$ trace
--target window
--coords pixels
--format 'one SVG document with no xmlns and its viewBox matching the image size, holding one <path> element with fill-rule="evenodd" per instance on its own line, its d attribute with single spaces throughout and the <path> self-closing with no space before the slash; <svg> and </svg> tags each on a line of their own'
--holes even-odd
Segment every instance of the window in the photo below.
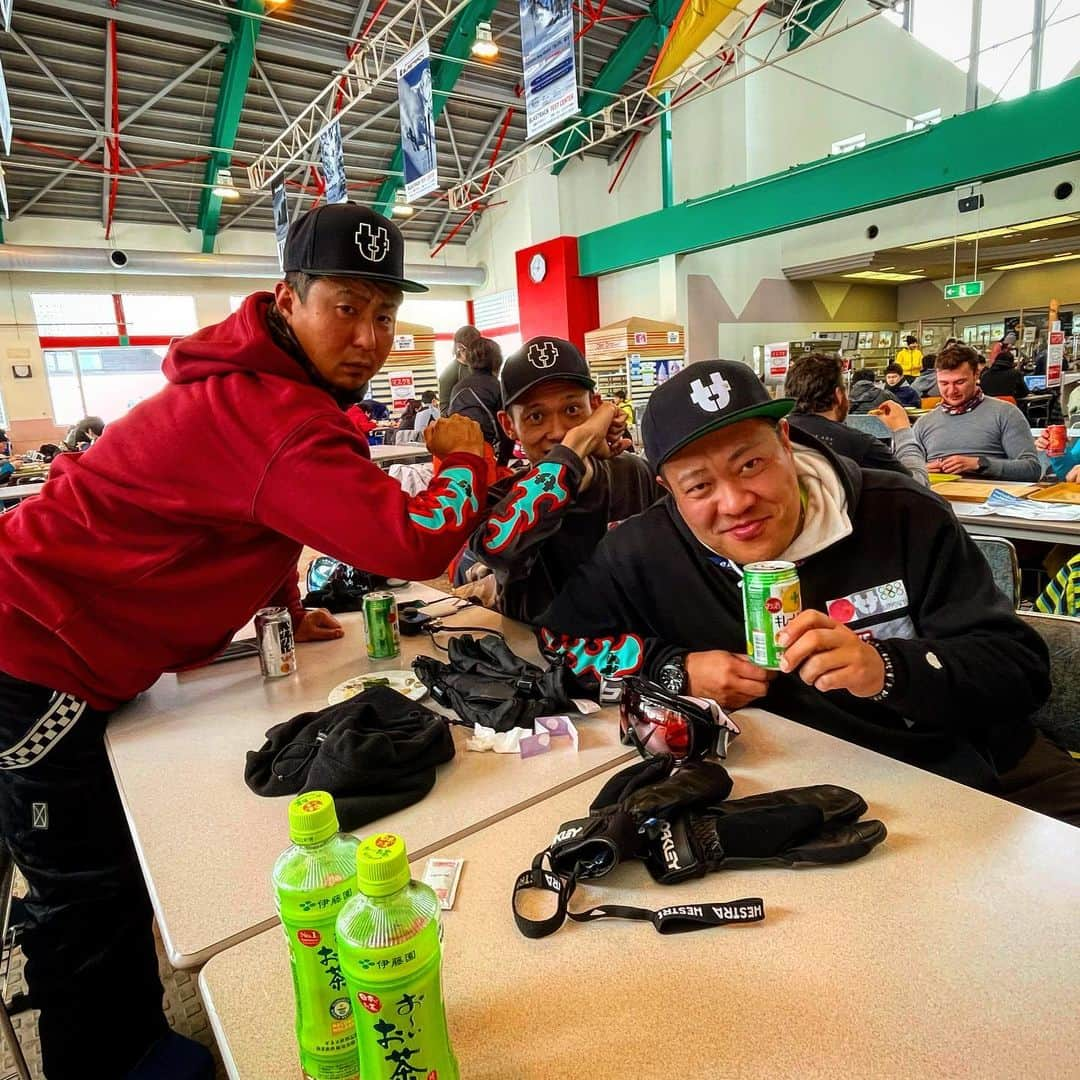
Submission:
<svg viewBox="0 0 1080 1080">
<path fill-rule="evenodd" d="M 1080 64 L 1080 0 L 1046 0 L 1047 21 L 1043 41 L 1041 81 L 1040 85 L 1045 88 L 1056 85 L 1070 76 Z"/>
<path fill-rule="evenodd" d="M 946 3 L 934 2 L 915 3 L 912 12 L 912 32 L 916 39 L 940 55 L 952 61 L 966 71 L 970 46 L 971 26 L 973 5 L 971 0 L 950 0 Z"/>
<path fill-rule="evenodd" d="M 837 141 L 832 144 L 831 155 L 840 155 L 854 151 L 863 147 L 866 145 L 866 133 L 861 133 L 841 140 Z"/>
<path fill-rule="evenodd" d="M 136 404 L 160 390 L 166 383 L 160 367 L 166 351 L 164 347 L 109 347 L 99 349 L 45 350 L 43 354 L 52 404 L 54 422 L 60 425 L 71 425 L 87 415 L 99 415 L 107 422 L 118 419 Z"/>
<path fill-rule="evenodd" d="M 230 311 L 234 313 L 239 310 L 246 298 L 244 295 L 231 295 L 229 298 Z"/>
<path fill-rule="evenodd" d="M 922 113 L 910 118 L 906 122 L 906 127 L 907 131 L 920 130 L 941 122 L 942 116 L 940 107 L 935 109 Z"/>
<path fill-rule="evenodd" d="M 907 6 L 904 0 L 897 0 L 893 9 L 884 11 L 883 14 L 886 20 L 902 28 L 905 26 L 905 10 Z"/>
<path fill-rule="evenodd" d="M 107 293 L 32 293 L 32 299 L 39 336 L 89 337 L 116 336 L 116 316 L 112 295 Z"/>
<path fill-rule="evenodd" d="M 198 328 L 194 296 L 170 294 L 157 295 L 147 294 L 124 294 L 122 299 L 128 335 L 136 336 L 157 336 L 190 334 Z"/>
</svg>

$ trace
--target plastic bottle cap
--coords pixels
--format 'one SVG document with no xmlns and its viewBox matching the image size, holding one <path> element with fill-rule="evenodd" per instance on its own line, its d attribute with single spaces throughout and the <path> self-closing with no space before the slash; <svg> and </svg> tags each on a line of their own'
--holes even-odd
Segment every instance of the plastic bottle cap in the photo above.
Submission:
<svg viewBox="0 0 1080 1080">
<path fill-rule="evenodd" d="M 325 841 L 338 832 L 339 825 L 333 798 L 330 794 L 324 791 L 311 791 L 299 795 L 290 802 L 288 812 L 290 840 L 295 844 L 309 845 Z"/>
<path fill-rule="evenodd" d="M 357 850 L 357 887 L 363 893 L 370 896 L 385 896 L 400 890 L 409 883 L 411 876 L 405 844 L 401 837 L 387 832 L 363 839 Z"/>
</svg>

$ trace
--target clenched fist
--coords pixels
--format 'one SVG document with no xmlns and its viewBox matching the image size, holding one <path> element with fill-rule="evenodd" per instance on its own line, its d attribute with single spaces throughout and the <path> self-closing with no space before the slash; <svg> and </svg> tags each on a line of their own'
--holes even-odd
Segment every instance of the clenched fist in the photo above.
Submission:
<svg viewBox="0 0 1080 1080">
<path fill-rule="evenodd" d="M 423 433 L 426 447 L 434 457 L 443 458 L 455 452 L 470 453 L 478 457 L 483 457 L 485 443 L 482 430 L 476 422 L 462 415 L 454 415 L 447 418 L 440 418 L 426 428 Z"/>
</svg>

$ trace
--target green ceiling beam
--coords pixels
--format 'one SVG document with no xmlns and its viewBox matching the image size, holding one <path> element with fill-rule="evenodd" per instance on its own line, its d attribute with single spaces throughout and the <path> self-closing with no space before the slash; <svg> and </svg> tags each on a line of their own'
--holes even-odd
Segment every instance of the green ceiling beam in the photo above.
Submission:
<svg viewBox="0 0 1080 1080">
<path fill-rule="evenodd" d="M 242 14 L 229 16 L 233 33 L 232 41 L 227 47 L 226 60 L 218 95 L 211 140 L 211 145 L 228 150 L 234 146 L 254 59 L 256 42 L 262 23 L 264 0 L 237 0 L 236 7 Z M 213 253 L 219 226 L 222 200 L 214 194 L 210 186 L 206 186 L 202 191 L 197 225 L 203 233 L 203 253 Z M 231 153 L 215 151 L 208 158 L 204 173 L 204 185 L 214 185 L 219 169 L 231 167 Z"/>
<path fill-rule="evenodd" d="M 431 64 L 433 121 L 438 120 L 464 67 L 463 60 L 469 56 L 475 39 L 477 23 L 489 20 L 499 0 L 472 0 L 455 17 L 440 51 L 444 59 L 433 60 Z M 376 211 L 385 215 L 389 214 L 397 192 L 404 184 L 400 176 L 388 176 L 379 187 L 373 204 Z M 403 172 L 404 156 L 400 140 L 388 166 L 388 172 L 399 173 Z"/>
<path fill-rule="evenodd" d="M 648 13 L 633 23 L 632 27 L 612 53 L 594 81 L 591 89 L 582 96 L 578 119 L 593 115 L 611 103 L 638 70 L 642 62 L 652 49 L 662 43 L 667 32 L 681 6 L 681 0 L 653 0 Z M 553 143 L 552 147 L 558 157 L 572 153 L 581 145 L 581 133 L 575 128 Z M 570 159 L 564 157 L 553 166 L 552 173 L 558 175 Z"/>
<path fill-rule="evenodd" d="M 823 159 L 579 236 L 579 263 L 581 275 L 598 275 L 648 263 L 668 255 L 683 254 L 739 242 L 953 190 L 960 185 L 1000 179 L 1080 159 L 1080 124 L 1063 122 L 1063 118 L 1080 115 L 1080 77 L 1054 87 L 947 119 L 925 129 L 873 143 L 858 151 Z M 1075 198 L 1062 205 L 1062 212 L 1076 211 Z"/>
<path fill-rule="evenodd" d="M 794 14 L 800 23 L 792 27 L 789 34 L 788 51 L 792 51 L 803 45 L 810 37 L 812 32 L 817 30 L 841 5 L 844 0 L 803 0 Z"/>
</svg>

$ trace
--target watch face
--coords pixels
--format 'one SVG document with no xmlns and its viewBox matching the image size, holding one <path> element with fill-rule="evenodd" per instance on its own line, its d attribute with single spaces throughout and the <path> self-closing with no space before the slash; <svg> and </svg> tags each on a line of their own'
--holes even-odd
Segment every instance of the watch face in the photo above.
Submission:
<svg viewBox="0 0 1080 1080">
<path fill-rule="evenodd" d="M 684 691 L 685 677 L 685 672 L 679 665 L 667 665 L 662 668 L 660 672 L 660 683 L 670 692 L 676 694 L 680 694 Z"/>
<path fill-rule="evenodd" d="M 540 283 L 546 275 L 546 261 L 541 253 L 536 253 L 529 262 L 529 273 L 531 280 L 535 283 Z"/>
</svg>

